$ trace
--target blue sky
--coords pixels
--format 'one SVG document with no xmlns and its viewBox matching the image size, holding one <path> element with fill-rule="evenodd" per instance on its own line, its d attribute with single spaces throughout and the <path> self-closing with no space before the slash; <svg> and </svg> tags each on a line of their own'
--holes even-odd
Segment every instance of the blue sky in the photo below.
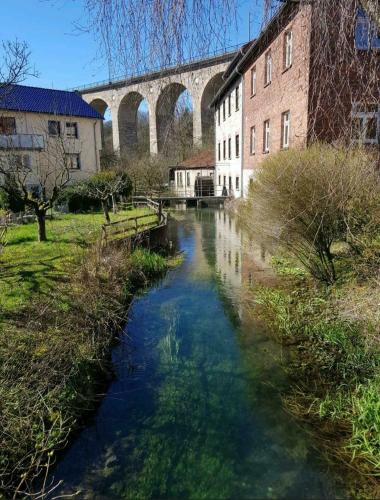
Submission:
<svg viewBox="0 0 380 500">
<path fill-rule="evenodd" d="M 66 89 L 78 85 L 108 78 L 107 66 L 103 60 L 97 56 L 99 52 L 97 43 L 92 34 L 78 32 L 76 25 L 85 23 L 86 18 L 83 6 L 83 0 L 1 0 L 1 40 L 15 39 L 24 40 L 29 44 L 31 52 L 31 60 L 39 74 L 39 78 L 28 78 L 24 84 L 61 89 Z M 256 35 L 260 27 L 261 9 L 262 0 L 239 0 L 240 4 L 238 9 L 239 25 L 238 33 L 232 29 L 231 36 L 233 43 L 248 41 L 248 13 L 252 12 L 252 19 L 251 34 Z"/>
</svg>

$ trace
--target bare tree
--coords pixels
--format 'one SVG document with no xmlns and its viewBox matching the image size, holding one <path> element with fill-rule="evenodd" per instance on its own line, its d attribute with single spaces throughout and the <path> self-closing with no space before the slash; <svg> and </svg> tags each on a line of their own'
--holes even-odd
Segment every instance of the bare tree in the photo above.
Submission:
<svg viewBox="0 0 380 500">
<path fill-rule="evenodd" d="M 97 173 L 88 180 L 78 184 L 77 189 L 78 193 L 101 202 L 106 223 L 110 223 L 109 208 L 108 204 L 110 197 L 112 201 L 114 213 L 116 212 L 116 195 L 120 194 L 127 195 L 130 193 L 132 187 L 130 178 L 125 173 L 114 170 L 106 170 Z"/>
<path fill-rule="evenodd" d="M 8 149 L 0 155 L 0 176 L 2 180 L 0 188 L 13 197 L 17 199 L 32 210 L 36 216 L 38 227 L 38 241 L 47 241 L 46 228 L 46 215 L 48 211 L 52 207 L 60 192 L 70 182 L 74 168 L 71 141 L 65 139 L 59 135 L 53 139 L 49 138 L 46 130 L 44 135 L 40 135 L 42 149 L 34 153 L 32 157 L 19 154 L 16 149 L 12 148 L 12 140 L 10 136 Z"/>
<path fill-rule="evenodd" d="M 179 64 L 187 59 L 206 54 L 214 50 L 226 47 L 232 23 L 236 20 L 236 0 L 157 0 L 84 0 L 89 17 L 89 24 L 87 28 L 93 31 L 99 39 L 109 66 L 110 77 L 119 71 L 127 75 L 148 69 Z"/>
<path fill-rule="evenodd" d="M 29 76 L 37 76 L 37 71 L 30 65 L 30 52 L 27 42 L 16 40 L 14 41 L 4 41 L 1 43 L 2 51 L 2 59 L 0 65 L 0 89 L 20 82 Z"/>
</svg>

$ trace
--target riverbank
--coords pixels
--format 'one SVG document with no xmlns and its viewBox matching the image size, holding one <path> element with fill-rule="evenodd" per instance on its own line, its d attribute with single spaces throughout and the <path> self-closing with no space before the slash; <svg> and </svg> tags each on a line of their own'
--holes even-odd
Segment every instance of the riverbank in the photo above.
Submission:
<svg viewBox="0 0 380 500">
<path fill-rule="evenodd" d="M 165 271 L 167 264 L 162 256 L 139 249 L 130 254 L 125 246 L 102 248 L 96 244 L 101 214 L 84 216 L 65 216 L 49 223 L 50 242 L 46 244 L 34 243 L 34 225 L 22 226 L 10 230 L 7 235 L 7 245 L 2 255 L 1 286 L 0 361 L 0 419 L 2 423 L 0 434 L 0 491 L 9 496 L 13 495 L 26 496 L 36 476 L 43 477 L 54 462 L 56 453 L 67 445 L 68 439 L 86 414 L 94 408 L 105 381 L 111 377 L 110 351 L 117 333 L 126 319 L 127 306 L 138 289 Z M 46 491 L 49 487 L 45 484 L 41 487 Z"/>
<path fill-rule="evenodd" d="M 345 464 L 347 468 L 347 482 L 354 498 L 378 498 L 380 494 L 379 476 L 380 472 L 380 334 L 380 288 L 374 254 L 366 263 L 341 249 L 337 261 L 341 277 L 333 286 L 319 284 L 293 262 L 283 257 L 273 259 L 274 267 L 278 278 L 275 283 L 250 289 L 245 299 L 252 305 L 254 314 L 259 314 L 282 343 L 291 346 L 292 357 L 285 368 L 292 381 L 292 388 L 282 395 L 286 408 L 309 426 L 322 446 L 334 460 Z"/>
</svg>

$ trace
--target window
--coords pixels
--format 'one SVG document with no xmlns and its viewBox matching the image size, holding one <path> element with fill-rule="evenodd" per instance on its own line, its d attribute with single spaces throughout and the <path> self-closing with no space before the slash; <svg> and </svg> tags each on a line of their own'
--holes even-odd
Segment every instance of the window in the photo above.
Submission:
<svg viewBox="0 0 380 500">
<path fill-rule="evenodd" d="M 356 24 L 355 31 L 355 48 L 360 50 L 380 49 L 380 38 L 376 22 L 372 21 L 364 9 L 359 8 L 357 12 Z"/>
<path fill-rule="evenodd" d="M 221 183 L 221 175 L 219 175 L 218 178 L 218 184 L 220 187 Z"/>
<path fill-rule="evenodd" d="M 235 92 L 235 110 L 238 111 L 239 109 L 239 87 L 236 87 Z"/>
<path fill-rule="evenodd" d="M 223 143 L 223 160 L 227 159 L 226 158 L 226 140 L 224 140 Z"/>
<path fill-rule="evenodd" d="M 29 155 L 23 155 L 22 158 L 22 164 L 25 168 L 30 169 L 31 167 L 31 156 Z"/>
<path fill-rule="evenodd" d="M 226 177 L 224 174 L 223 179 L 223 185 L 225 188 L 226 184 Z"/>
<path fill-rule="evenodd" d="M 232 145 L 231 138 L 228 138 L 228 159 L 231 160 L 232 156 Z"/>
<path fill-rule="evenodd" d="M 15 118 L 13 117 L 0 117 L 0 134 L 5 135 L 11 135 L 16 134 L 16 125 Z"/>
<path fill-rule="evenodd" d="M 251 96 L 252 96 L 256 95 L 257 81 L 257 76 L 256 67 L 255 67 L 251 69 Z"/>
<path fill-rule="evenodd" d="M 229 95 L 228 98 L 228 116 L 231 116 L 231 95 Z"/>
<path fill-rule="evenodd" d="M 265 85 L 267 85 L 271 83 L 272 79 L 272 58 L 271 51 L 268 51 L 265 56 Z"/>
<path fill-rule="evenodd" d="M 219 141 L 218 146 L 218 161 L 222 160 L 221 159 L 221 145 Z"/>
<path fill-rule="evenodd" d="M 353 130 L 354 140 L 363 144 L 379 144 L 379 110 L 377 104 L 370 105 L 356 104 L 353 111 Z"/>
<path fill-rule="evenodd" d="M 28 155 L 14 154 L 16 155 L 11 155 L 10 160 L 10 162 L 15 169 L 25 168 L 26 170 L 30 170 L 31 166 L 31 157 L 32 156 Z"/>
<path fill-rule="evenodd" d="M 224 99 L 223 104 L 223 121 L 225 121 L 226 117 L 225 101 Z"/>
<path fill-rule="evenodd" d="M 293 48 L 293 42 L 292 31 L 289 31 L 285 33 L 284 54 L 284 69 L 286 69 L 290 68 L 292 64 Z"/>
<path fill-rule="evenodd" d="M 218 121 L 218 125 L 220 125 L 220 106 L 219 104 L 217 113 L 218 119 L 217 117 Z"/>
<path fill-rule="evenodd" d="M 236 190 L 240 190 L 240 179 L 237 175 L 236 180 L 236 185 L 235 183 L 236 187 Z"/>
<path fill-rule="evenodd" d="M 58 121 L 49 120 L 48 123 L 48 132 L 50 136 L 60 136 L 61 134 L 61 129 L 60 122 Z"/>
<path fill-rule="evenodd" d="M 71 170 L 80 170 L 81 167 L 80 162 L 80 155 L 78 154 L 67 154 L 68 168 Z"/>
<path fill-rule="evenodd" d="M 240 154 L 240 138 L 238 133 L 235 137 L 235 148 L 236 158 L 238 158 Z"/>
<path fill-rule="evenodd" d="M 253 155 L 255 154 L 256 148 L 256 130 L 254 125 L 250 130 L 250 154 Z"/>
<path fill-rule="evenodd" d="M 182 187 L 183 187 L 183 173 L 181 172 L 179 172 L 179 186 Z"/>
<path fill-rule="evenodd" d="M 268 120 L 267 119 L 264 123 L 264 145 L 263 149 L 264 153 L 268 153 L 269 152 L 270 144 L 270 121 Z"/>
<path fill-rule="evenodd" d="M 232 188 L 232 178 L 233 177 L 229 176 L 229 189 L 231 192 Z"/>
<path fill-rule="evenodd" d="M 289 111 L 282 113 L 282 133 L 281 146 L 284 150 L 289 148 L 290 136 L 290 113 Z"/>
<path fill-rule="evenodd" d="M 187 187 L 190 187 L 191 184 L 190 179 L 190 172 L 187 172 L 186 175 L 187 181 L 186 183 Z"/>
<path fill-rule="evenodd" d="M 70 138 L 78 138 L 78 128 L 77 123 L 73 122 L 66 122 L 66 136 Z"/>
</svg>

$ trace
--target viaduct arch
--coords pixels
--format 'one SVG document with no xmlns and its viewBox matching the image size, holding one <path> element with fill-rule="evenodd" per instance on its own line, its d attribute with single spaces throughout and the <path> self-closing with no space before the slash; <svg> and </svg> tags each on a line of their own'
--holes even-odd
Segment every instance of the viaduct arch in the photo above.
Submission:
<svg viewBox="0 0 380 500">
<path fill-rule="evenodd" d="M 183 91 L 187 90 L 192 99 L 193 113 L 193 145 L 201 145 L 208 135 L 212 135 L 214 120 L 213 114 L 209 107 L 212 99 L 223 82 L 222 76 L 225 70 L 236 54 L 234 51 L 217 56 L 143 75 L 113 82 L 102 82 L 81 89 L 77 89 L 85 100 L 102 114 L 109 108 L 111 113 L 112 125 L 113 149 L 124 154 L 134 153 L 137 146 L 137 117 L 138 109 L 142 101 L 146 101 L 149 113 L 149 145 L 151 155 L 162 151 L 165 140 L 178 98 Z"/>
</svg>

